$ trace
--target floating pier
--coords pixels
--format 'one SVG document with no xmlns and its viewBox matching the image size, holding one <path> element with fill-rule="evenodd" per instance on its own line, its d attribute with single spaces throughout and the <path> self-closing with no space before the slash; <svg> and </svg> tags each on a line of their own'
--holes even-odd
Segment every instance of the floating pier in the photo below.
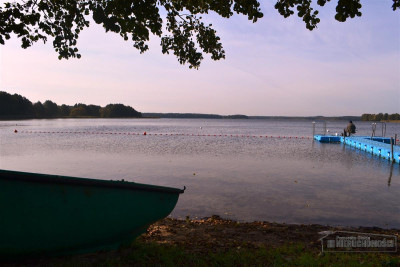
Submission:
<svg viewBox="0 0 400 267">
<path fill-rule="evenodd" d="M 341 137 L 339 136 L 323 135 L 314 135 L 314 139 L 320 142 L 329 143 L 336 143 L 341 142 Z"/>
<path fill-rule="evenodd" d="M 391 143 L 391 138 L 385 137 L 356 136 L 345 137 L 341 136 L 319 135 L 314 135 L 314 139 L 320 142 L 329 143 L 336 143 L 340 142 L 351 146 L 388 160 L 400 163 L 400 147 L 392 144 Z M 392 142 L 394 142 L 393 138 Z"/>
</svg>

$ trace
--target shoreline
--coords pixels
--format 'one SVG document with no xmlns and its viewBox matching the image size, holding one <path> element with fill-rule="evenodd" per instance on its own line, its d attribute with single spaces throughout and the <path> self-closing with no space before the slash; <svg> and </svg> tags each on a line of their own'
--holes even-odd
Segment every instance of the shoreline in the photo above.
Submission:
<svg viewBox="0 0 400 267">
<path fill-rule="evenodd" d="M 79 255 L 73 255 L 36 259 L 30 259 L 14 262 L 3 262 L 2 266 L 129 266 L 188 266 L 207 266 L 211 265 L 226 266 L 239 266 L 246 265 L 271 266 L 358 266 L 368 262 L 372 266 L 398 266 L 400 262 L 400 251 L 388 253 L 378 252 L 350 253 L 322 253 L 320 239 L 325 231 L 346 231 L 376 234 L 393 235 L 397 236 L 397 249 L 400 245 L 400 229 L 384 229 L 376 227 L 336 227 L 314 224 L 302 225 L 256 221 L 252 222 L 241 222 L 225 219 L 214 215 L 208 218 L 192 220 L 188 218 L 184 220 L 168 218 L 158 221 L 148 227 L 147 231 L 140 236 L 129 246 L 123 247 L 117 250 L 97 252 Z"/>
<path fill-rule="evenodd" d="M 190 246 L 191 240 L 195 240 L 197 245 L 195 251 L 202 248 L 204 249 L 211 246 L 223 249 L 230 249 L 239 244 L 246 244 L 249 248 L 266 247 L 277 247 L 289 244 L 302 243 L 305 248 L 314 249 L 321 249 L 321 242 L 319 239 L 324 236 L 321 232 L 330 231 L 346 231 L 376 234 L 395 235 L 397 238 L 397 247 L 400 248 L 400 229 L 385 229 L 377 227 L 368 227 L 334 226 L 315 224 L 291 224 L 262 221 L 242 222 L 228 219 L 224 219 L 217 215 L 205 218 L 192 220 L 190 219 L 183 220 L 179 219 L 166 218 L 155 223 L 150 226 L 146 233 L 142 234 L 139 239 L 145 242 L 153 242 L 181 246 L 190 251 L 194 248 Z M 396 254 L 400 255 L 399 249 Z"/>
<path fill-rule="evenodd" d="M 339 121 L 348 121 L 348 118 L 334 117 L 325 117 L 321 118 L 307 117 L 281 117 L 277 116 L 273 117 L 259 116 L 248 116 L 248 118 L 237 118 L 223 117 L 219 118 L 199 117 L 161 117 L 153 116 L 131 117 L 106 117 L 87 116 L 65 117 L 39 117 L 41 118 L 33 117 L 19 117 L 9 116 L 5 117 L 0 115 L 0 120 L 5 122 L 10 121 L 20 121 L 37 120 L 41 120 L 78 119 L 141 119 L 195 119 L 202 120 L 206 119 L 215 120 L 244 120 L 277 121 L 313 121 L 318 120 L 330 122 Z M 389 120 L 373 121 L 369 121 L 358 119 L 351 119 L 356 122 L 389 123 L 397 124 L 400 123 L 400 120 Z"/>
</svg>

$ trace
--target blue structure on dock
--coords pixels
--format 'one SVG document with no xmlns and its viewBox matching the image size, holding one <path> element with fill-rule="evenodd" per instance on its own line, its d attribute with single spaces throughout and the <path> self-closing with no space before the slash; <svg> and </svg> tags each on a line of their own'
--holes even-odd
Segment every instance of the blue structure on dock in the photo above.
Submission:
<svg viewBox="0 0 400 267">
<path fill-rule="evenodd" d="M 355 136 L 346 137 L 340 136 L 318 135 L 314 135 L 314 139 L 321 142 L 331 143 L 332 142 L 340 142 L 370 153 L 378 156 L 385 159 L 392 160 L 392 148 L 390 142 L 390 138 L 384 137 Z M 399 163 L 400 163 L 400 146 L 393 146 L 393 161 Z"/>
<path fill-rule="evenodd" d="M 314 135 L 314 139 L 320 142 L 328 143 L 337 142 L 341 142 L 341 137 L 339 136 L 323 135 Z"/>
</svg>

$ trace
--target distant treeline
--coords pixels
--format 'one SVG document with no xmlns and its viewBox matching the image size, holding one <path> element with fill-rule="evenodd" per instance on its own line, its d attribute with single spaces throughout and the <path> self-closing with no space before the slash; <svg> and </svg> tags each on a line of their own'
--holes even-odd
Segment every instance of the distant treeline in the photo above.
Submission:
<svg viewBox="0 0 400 267">
<path fill-rule="evenodd" d="M 191 118 L 212 119 L 249 119 L 249 117 L 245 115 L 227 115 L 207 114 L 187 113 L 143 113 L 143 117 L 154 118 Z"/>
<path fill-rule="evenodd" d="M 250 119 L 259 119 L 278 120 L 309 120 L 316 121 L 320 120 L 339 121 L 344 121 L 353 120 L 355 121 L 360 120 L 360 116 L 338 116 L 332 117 L 326 116 L 328 117 L 322 116 L 312 116 L 304 117 L 286 116 L 249 116 Z"/>
<path fill-rule="evenodd" d="M 391 120 L 400 120 L 400 114 L 396 113 L 392 114 L 384 113 L 380 113 L 378 114 L 362 114 L 361 119 L 363 121 L 374 121 Z"/>
<path fill-rule="evenodd" d="M 38 118 L 55 118 L 78 117 L 90 117 L 113 118 L 138 117 L 142 117 L 142 114 L 131 107 L 120 104 L 110 104 L 104 107 L 93 105 L 88 105 L 80 103 L 73 106 L 65 105 L 66 104 L 59 105 L 47 99 L 44 103 L 39 102 L 33 103 L 23 96 L 16 94 L 12 95 L 6 92 L 0 91 L 0 119 L 15 119 Z"/>
<path fill-rule="evenodd" d="M 253 119 L 276 120 L 353 120 L 355 121 L 360 120 L 360 116 L 346 116 L 332 117 L 316 116 L 308 117 L 274 116 L 257 116 L 235 115 L 226 115 L 208 114 L 186 113 L 143 113 L 143 117 L 162 118 L 190 118 L 213 119 Z"/>
</svg>

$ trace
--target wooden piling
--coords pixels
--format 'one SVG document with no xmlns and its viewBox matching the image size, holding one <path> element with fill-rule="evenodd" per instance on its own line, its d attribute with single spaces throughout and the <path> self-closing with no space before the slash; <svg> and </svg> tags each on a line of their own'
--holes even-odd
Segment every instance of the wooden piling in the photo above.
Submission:
<svg viewBox="0 0 400 267">
<path fill-rule="evenodd" d="M 391 150 L 391 161 L 394 161 L 394 147 L 393 149 L 394 145 L 394 142 L 392 137 L 390 138 Z"/>
</svg>

